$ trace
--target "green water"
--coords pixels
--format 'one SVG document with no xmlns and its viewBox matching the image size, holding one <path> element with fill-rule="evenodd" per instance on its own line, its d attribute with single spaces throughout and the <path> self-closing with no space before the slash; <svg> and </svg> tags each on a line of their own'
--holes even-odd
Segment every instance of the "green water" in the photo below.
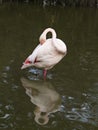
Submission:
<svg viewBox="0 0 98 130">
<path fill-rule="evenodd" d="M 42 8 L 41 6 L 25 5 L 16 5 L 18 4 L 12 5 L 4 4 L 0 6 L 0 66 L 0 130 L 65 130 L 98 130 L 98 10 L 91 8 L 70 8 L 52 7 Z M 66 44 L 68 48 L 68 53 L 61 62 L 48 72 L 47 78 L 46 82 L 43 81 L 42 74 L 42 70 L 35 68 L 29 68 L 25 70 L 21 70 L 20 68 L 23 62 L 27 56 L 31 53 L 38 43 L 39 37 L 43 30 L 48 27 L 52 27 L 56 30 L 58 37 L 63 40 Z M 39 107 L 47 109 L 47 113 L 41 112 L 39 111 Z M 38 120 L 39 116 L 43 117 L 43 120 Z M 48 120 L 46 124 L 42 125 L 46 120 Z M 35 121 L 35 117 L 37 118 Z"/>
</svg>

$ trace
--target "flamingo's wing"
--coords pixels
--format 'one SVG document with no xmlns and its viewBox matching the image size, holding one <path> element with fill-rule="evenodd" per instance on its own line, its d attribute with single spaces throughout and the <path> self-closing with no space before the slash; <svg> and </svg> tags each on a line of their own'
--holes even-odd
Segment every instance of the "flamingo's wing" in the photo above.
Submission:
<svg viewBox="0 0 98 130">
<path fill-rule="evenodd" d="M 26 59 L 30 59 L 28 60 L 32 61 L 32 63 L 35 63 L 37 59 L 37 57 L 39 50 L 42 45 L 40 43 L 34 50 L 31 55 Z"/>
</svg>

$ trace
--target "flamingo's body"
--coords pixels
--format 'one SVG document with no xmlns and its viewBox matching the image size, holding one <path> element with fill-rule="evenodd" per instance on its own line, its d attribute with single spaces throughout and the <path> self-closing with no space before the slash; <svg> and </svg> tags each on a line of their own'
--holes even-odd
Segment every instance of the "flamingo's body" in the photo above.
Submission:
<svg viewBox="0 0 98 130">
<path fill-rule="evenodd" d="M 55 33 L 54 29 L 50 28 L 47 28 L 41 35 L 39 40 L 40 42 L 40 43 L 34 50 L 31 55 L 27 58 L 23 64 L 24 65 L 20 68 L 22 69 L 32 66 L 34 66 L 40 68 L 44 68 L 44 79 L 46 75 L 46 71 L 50 69 L 55 65 L 65 56 L 67 52 L 67 48 L 64 42 L 61 40 L 57 38 L 56 37 L 56 31 Z M 52 38 L 46 39 L 46 36 L 48 32 L 51 32 L 52 34 Z"/>
</svg>

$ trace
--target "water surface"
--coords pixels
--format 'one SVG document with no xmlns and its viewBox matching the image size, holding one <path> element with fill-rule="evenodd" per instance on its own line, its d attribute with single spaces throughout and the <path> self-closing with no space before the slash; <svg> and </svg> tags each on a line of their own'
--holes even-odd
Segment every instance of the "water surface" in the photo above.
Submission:
<svg viewBox="0 0 98 130">
<path fill-rule="evenodd" d="M 52 7 L 42 8 L 41 6 L 27 5 L 8 5 L 5 4 L 0 6 L 0 55 L 1 59 L 0 66 L 0 130 L 39 130 L 98 130 L 98 42 L 98 10 L 90 8 L 70 8 Z M 34 68 L 29 68 L 25 70 L 20 70 L 22 63 L 25 59 L 32 51 L 38 43 L 39 36 L 46 27 L 52 27 L 56 30 L 58 37 L 62 39 L 66 44 L 68 48 L 68 53 L 66 57 L 57 65 L 53 69 L 49 71 L 47 76 L 47 80 L 45 85 L 42 76 L 42 70 Z M 41 108 L 46 109 L 48 112 L 48 117 L 46 113 L 42 112 L 41 116 L 45 117 L 46 122 L 46 116 L 48 120 L 45 125 L 39 124 L 35 119 L 35 115 L 34 111 L 40 103 Z M 32 87 L 28 90 L 33 96 L 32 98 L 26 91 L 26 85 L 28 89 L 30 83 Z M 44 102 L 38 101 L 42 98 L 46 99 Z M 47 109 L 47 105 L 50 104 L 49 109 Z M 43 120 L 38 120 L 42 123 L 43 123 Z M 53 104 L 55 107 L 50 108 Z M 34 100 L 34 96 L 37 96 L 35 100 Z M 37 100 L 38 105 L 34 101 Z M 34 85 L 33 91 L 31 89 Z M 40 98 L 36 95 L 42 96 Z M 46 105 L 46 101 L 48 104 Z"/>
</svg>

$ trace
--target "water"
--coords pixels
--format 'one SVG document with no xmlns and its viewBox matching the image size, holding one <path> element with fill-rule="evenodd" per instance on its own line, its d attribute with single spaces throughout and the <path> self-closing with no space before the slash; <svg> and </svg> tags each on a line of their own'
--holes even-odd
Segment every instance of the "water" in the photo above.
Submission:
<svg viewBox="0 0 98 130">
<path fill-rule="evenodd" d="M 52 7 L 42 8 L 41 6 L 27 5 L 8 5 L 5 4 L 0 6 L 0 55 L 1 59 L 0 66 L 0 130 L 52 130 L 98 130 L 98 43 L 97 45 L 98 37 L 98 10 L 90 8 L 70 8 Z M 52 27 L 57 31 L 58 37 L 65 41 L 68 48 L 68 53 L 64 59 L 61 62 L 48 72 L 47 78 L 46 82 L 43 81 L 42 74 L 42 70 L 34 68 L 30 68 L 25 70 L 20 70 L 22 63 L 25 59 L 32 51 L 38 43 L 38 39 L 41 33 L 46 27 Z"/>
</svg>

